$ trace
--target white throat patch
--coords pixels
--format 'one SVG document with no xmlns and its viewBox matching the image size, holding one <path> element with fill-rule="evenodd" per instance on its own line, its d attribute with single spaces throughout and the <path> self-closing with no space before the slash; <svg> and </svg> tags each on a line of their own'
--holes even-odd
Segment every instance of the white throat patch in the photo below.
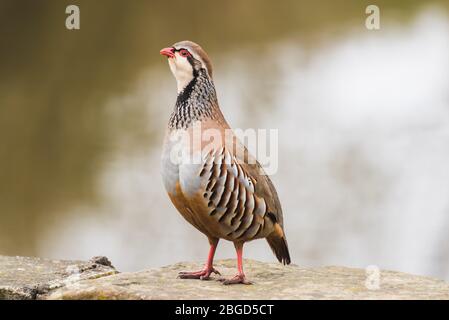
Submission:
<svg viewBox="0 0 449 320">
<path fill-rule="evenodd" d="M 185 57 L 180 56 L 177 51 L 174 58 L 169 58 L 168 60 L 170 68 L 177 82 L 178 93 L 182 91 L 190 82 L 193 78 L 193 67 Z"/>
</svg>

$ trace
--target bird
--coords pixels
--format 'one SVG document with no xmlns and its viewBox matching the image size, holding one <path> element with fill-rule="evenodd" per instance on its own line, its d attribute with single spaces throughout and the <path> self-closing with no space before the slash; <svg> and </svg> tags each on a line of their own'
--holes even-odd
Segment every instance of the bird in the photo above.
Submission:
<svg viewBox="0 0 449 320">
<path fill-rule="evenodd" d="M 213 261 L 218 242 L 222 239 L 233 242 L 237 256 L 237 275 L 228 279 L 219 278 L 224 285 L 237 284 L 253 284 L 246 276 L 243 267 L 243 245 L 248 241 L 265 238 L 278 260 L 285 265 L 291 262 L 288 246 L 284 229 L 282 208 L 274 185 L 261 166 L 238 139 L 226 120 L 219 106 L 214 82 L 212 65 L 207 53 L 196 43 L 186 40 L 160 50 L 160 54 L 167 57 L 170 69 L 176 79 L 177 87 L 177 96 L 175 106 L 169 119 L 163 144 L 161 162 L 162 179 L 169 198 L 175 207 L 187 221 L 208 238 L 210 247 L 207 260 L 202 270 L 190 272 L 180 272 L 178 277 L 182 279 L 193 279 L 210 280 L 212 274 L 222 275 L 214 268 Z"/>
</svg>

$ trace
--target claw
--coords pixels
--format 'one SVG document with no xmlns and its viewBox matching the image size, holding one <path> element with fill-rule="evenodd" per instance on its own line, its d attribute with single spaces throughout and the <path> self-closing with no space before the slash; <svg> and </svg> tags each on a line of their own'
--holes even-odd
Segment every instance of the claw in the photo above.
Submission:
<svg viewBox="0 0 449 320">
<path fill-rule="evenodd" d="M 212 268 L 206 268 L 200 271 L 192 272 L 182 272 L 178 273 L 178 278 L 183 279 L 192 279 L 209 280 L 212 273 L 214 273 L 221 276 L 220 272 L 215 269 L 216 268 L 210 267 Z"/>
<path fill-rule="evenodd" d="M 237 274 L 237 275 L 230 279 L 220 279 L 220 280 L 224 285 L 241 284 L 250 285 L 254 283 L 248 280 L 247 280 L 244 274 Z"/>
</svg>

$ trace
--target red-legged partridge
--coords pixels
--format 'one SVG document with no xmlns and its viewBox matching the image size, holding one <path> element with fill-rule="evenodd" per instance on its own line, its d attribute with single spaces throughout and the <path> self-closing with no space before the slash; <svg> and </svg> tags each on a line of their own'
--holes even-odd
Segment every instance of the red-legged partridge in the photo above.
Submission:
<svg viewBox="0 0 449 320">
<path fill-rule="evenodd" d="M 227 123 L 219 107 L 212 77 L 212 66 L 207 54 L 199 45 L 189 41 L 182 41 L 162 50 L 161 54 L 168 57 L 169 66 L 177 81 L 178 93 L 176 104 L 169 121 L 163 149 L 162 164 L 162 174 L 165 187 L 173 204 L 187 221 L 208 237 L 210 248 L 208 259 L 203 270 L 195 272 L 180 272 L 179 277 L 185 279 L 209 279 L 211 273 L 218 273 L 213 266 L 213 258 L 219 239 L 225 239 L 233 242 L 236 248 L 238 263 L 238 274 L 230 279 L 224 280 L 224 284 L 249 283 L 243 272 L 242 251 L 245 242 L 261 238 L 266 238 L 277 259 L 284 264 L 290 264 L 290 257 L 283 227 L 283 217 L 280 203 L 274 186 L 259 164 L 238 140 Z"/>
</svg>

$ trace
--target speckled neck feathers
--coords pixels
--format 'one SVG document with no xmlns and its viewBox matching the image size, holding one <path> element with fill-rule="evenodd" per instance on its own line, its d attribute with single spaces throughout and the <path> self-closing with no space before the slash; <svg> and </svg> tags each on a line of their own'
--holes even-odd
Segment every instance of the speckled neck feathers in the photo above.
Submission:
<svg viewBox="0 0 449 320">
<path fill-rule="evenodd" d="M 215 88 L 213 82 L 208 76 L 206 70 L 202 69 L 197 72 L 194 72 L 194 76 L 191 81 L 178 95 L 175 107 L 169 121 L 169 129 L 188 129 L 195 121 L 207 119 L 208 118 L 213 119 L 216 117 L 218 109 L 218 103 Z"/>
</svg>

